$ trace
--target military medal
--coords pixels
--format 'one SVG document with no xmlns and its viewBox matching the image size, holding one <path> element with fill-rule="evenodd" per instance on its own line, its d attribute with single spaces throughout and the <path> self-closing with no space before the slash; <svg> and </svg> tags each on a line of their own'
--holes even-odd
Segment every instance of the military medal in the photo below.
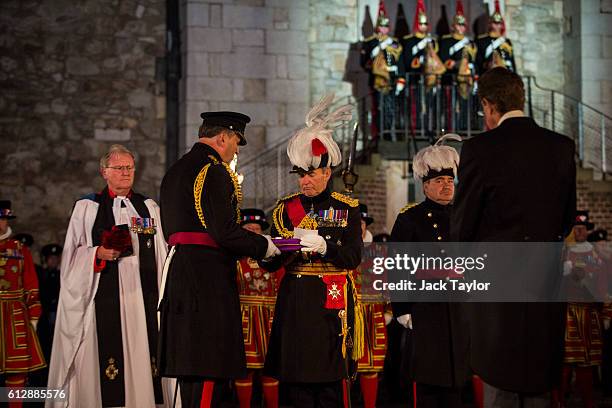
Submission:
<svg viewBox="0 0 612 408">
<path fill-rule="evenodd" d="M 345 285 L 347 284 L 346 275 L 332 275 L 326 275 L 321 278 L 326 285 L 326 296 L 325 309 L 343 309 L 345 306 Z"/>
<path fill-rule="evenodd" d="M 348 210 L 338 210 L 331 207 L 327 210 L 319 210 L 318 214 L 316 218 L 318 225 L 322 227 L 340 227 L 345 228 L 348 224 Z"/>
<path fill-rule="evenodd" d="M 145 218 L 131 217 L 131 225 L 130 230 L 135 233 L 139 234 L 143 234 L 154 235 L 156 232 L 156 227 L 154 218 Z"/>
<path fill-rule="evenodd" d="M 152 242 L 151 238 L 148 238 L 146 242 L 146 244 L 147 248 L 151 248 L 152 246 Z"/>
</svg>

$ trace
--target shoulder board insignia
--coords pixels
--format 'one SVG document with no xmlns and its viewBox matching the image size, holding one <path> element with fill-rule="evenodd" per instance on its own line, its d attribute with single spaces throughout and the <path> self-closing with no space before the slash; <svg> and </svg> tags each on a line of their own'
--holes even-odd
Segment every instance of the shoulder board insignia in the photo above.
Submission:
<svg viewBox="0 0 612 408">
<path fill-rule="evenodd" d="M 405 39 L 409 39 L 415 36 L 413 35 L 415 34 L 410 34 L 406 35 L 402 38 Z"/>
<path fill-rule="evenodd" d="M 358 200 L 339 193 L 337 192 L 332 192 L 331 196 L 335 199 L 342 202 L 347 204 L 352 207 L 357 207 L 359 204 Z"/>
<path fill-rule="evenodd" d="M 477 36 L 477 39 L 483 39 L 489 37 L 489 34 L 487 33 L 483 34 L 481 34 Z"/>
<path fill-rule="evenodd" d="M 452 38 L 454 36 L 451 34 L 446 34 L 444 35 L 440 38 L 445 39 Z"/>
<path fill-rule="evenodd" d="M 412 208 L 419 204 L 417 203 L 409 203 L 401 209 L 399 213 L 401 214 L 407 211 L 411 208 Z"/>
<path fill-rule="evenodd" d="M 370 41 L 375 38 L 376 38 L 376 34 L 372 35 L 364 39 L 365 42 Z"/>
</svg>

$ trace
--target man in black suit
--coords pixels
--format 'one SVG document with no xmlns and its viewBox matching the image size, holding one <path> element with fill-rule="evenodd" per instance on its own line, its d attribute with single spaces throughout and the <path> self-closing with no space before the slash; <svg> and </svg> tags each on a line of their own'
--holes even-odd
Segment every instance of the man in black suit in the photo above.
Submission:
<svg viewBox="0 0 612 408">
<path fill-rule="evenodd" d="M 451 241 L 541 242 L 562 241 L 570 232 L 576 204 L 574 145 L 572 139 L 540 127 L 523 113 L 525 98 L 523 83 L 519 75 L 499 66 L 481 76 L 478 93 L 483 107 L 487 131 L 465 142 L 462 148 L 458 173 L 459 180 L 451 223 Z M 510 406 L 522 404 L 550 403 L 539 395 L 549 392 L 559 380 L 562 359 L 564 306 L 557 303 L 495 303 L 485 305 L 474 303 L 466 306 L 470 323 L 471 369 L 484 380 L 485 406 L 500 406 L 498 401 L 510 402 Z"/>
</svg>

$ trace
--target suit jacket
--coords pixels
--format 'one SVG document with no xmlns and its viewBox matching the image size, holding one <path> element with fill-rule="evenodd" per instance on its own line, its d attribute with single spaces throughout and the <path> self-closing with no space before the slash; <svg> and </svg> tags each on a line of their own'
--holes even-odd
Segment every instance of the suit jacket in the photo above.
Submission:
<svg viewBox="0 0 612 408">
<path fill-rule="evenodd" d="M 571 139 L 538 126 L 530 117 L 507 118 L 496 128 L 465 142 L 462 148 L 458 176 L 459 180 L 451 220 L 451 240 L 456 241 L 539 242 L 562 241 L 572 228 L 576 202 L 574 144 Z M 556 303 L 503 303 L 485 304 L 473 303 L 466 306 L 470 327 L 471 367 L 486 382 L 496 387 L 517 392 L 546 392 L 558 382 L 562 360 L 564 325 L 564 305 Z"/>
</svg>

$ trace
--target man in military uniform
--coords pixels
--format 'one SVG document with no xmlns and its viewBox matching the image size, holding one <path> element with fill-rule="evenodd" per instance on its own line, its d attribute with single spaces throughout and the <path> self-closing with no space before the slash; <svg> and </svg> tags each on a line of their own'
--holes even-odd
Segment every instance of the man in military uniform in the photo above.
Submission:
<svg viewBox="0 0 612 408">
<path fill-rule="evenodd" d="M 516 73 L 516 68 L 512 43 L 509 39 L 505 37 L 505 24 L 500 7 L 499 0 L 495 0 L 495 12 L 489 17 L 489 32 L 478 36 L 476 43 L 477 48 L 476 61 L 476 67 L 478 75 L 482 75 L 487 70 L 498 66 L 502 66 Z"/>
<path fill-rule="evenodd" d="M 428 112 L 435 115 L 432 111 L 433 107 L 432 89 L 430 84 L 427 83 L 425 73 L 432 73 L 428 66 L 435 65 L 435 61 L 429 61 L 430 58 L 437 59 L 438 44 L 434 37 L 429 34 L 429 25 L 423 0 L 418 0 L 413 26 L 414 32 L 404 37 L 400 42 L 403 50 L 402 55 L 408 78 L 408 94 L 410 125 L 411 132 L 415 134 L 417 129 L 422 129 L 427 122 L 422 115 Z M 430 104 L 429 109 L 425 109 L 426 104 Z M 435 85 L 436 79 L 434 75 L 433 84 Z M 430 126 L 426 130 L 431 131 L 433 130 Z M 441 69 L 444 69 L 443 65 L 439 64 Z"/>
<path fill-rule="evenodd" d="M 215 380 L 244 378 L 247 374 L 241 323 L 240 306 L 236 280 L 238 257 L 249 256 L 257 260 L 271 256 L 278 252 L 270 238 L 250 232 L 240 227 L 240 210 L 241 192 L 237 177 L 229 165 L 239 147 L 247 144 L 244 132 L 250 117 L 236 112 L 207 112 L 201 114 L 203 122 L 199 129 L 199 142 L 169 169 L 161 184 L 161 206 L 163 230 L 172 249 L 166 262 L 167 278 L 162 277 L 161 320 L 159 350 L 161 375 L 179 378 L 183 406 L 192 407 L 211 406 Z"/>
<path fill-rule="evenodd" d="M 333 100 L 333 94 L 326 97 L 308 113 L 306 121 L 307 127 L 298 131 L 289 142 L 287 152 L 295 173 L 299 176 L 300 192 L 280 199 L 273 213 L 272 236 L 299 239 L 300 252 L 288 252 L 263 266 L 273 271 L 281 264 L 285 265 L 286 272 L 280 287 L 275 308 L 275 317 L 264 372 L 287 384 L 292 405 L 297 408 L 306 407 L 340 407 L 343 403 L 343 380 L 350 376 L 349 360 L 358 360 L 363 352 L 363 322 L 360 310 L 355 308 L 354 286 L 349 272 L 360 264 L 362 244 L 358 201 L 330 190 L 331 168 L 341 163 L 341 152 L 332 137 L 333 128 L 341 121 L 351 119 L 351 107 L 347 105 L 325 116 L 325 112 Z"/>
<path fill-rule="evenodd" d="M 439 47 L 439 55 L 446 68 L 446 72 L 442 78 L 444 105 L 444 128 L 450 131 L 457 129 L 462 130 L 467 129 L 468 111 L 468 98 L 472 92 L 473 76 L 475 72 L 474 64 L 476 53 L 475 43 L 465 35 L 467 24 L 464 14 L 462 1 L 458 0 L 456 4 L 456 12 L 453 20 L 452 33 L 441 37 Z"/>
<path fill-rule="evenodd" d="M 251 408 L 251 402 L 253 382 L 256 373 L 260 372 L 264 365 L 274 313 L 274 306 L 279 285 L 284 273 L 284 268 L 272 272 L 264 270 L 259 266 L 257 261 L 249 257 L 244 257 L 239 260 L 237 279 L 239 289 L 245 350 L 247 362 L 248 376 L 235 382 L 240 408 Z M 241 227 L 250 231 L 259 234 L 268 229 L 269 225 L 263 210 L 254 208 L 241 210 Z M 278 380 L 261 374 L 263 399 L 267 408 L 278 408 Z"/>
<path fill-rule="evenodd" d="M 401 93 L 405 85 L 405 73 L 403 61 L 401 57 L 402 48 L 396 38 L 390 36 L 390 21 L 385 11 L 384 0 L 380 0 L 378 15 L 376 26 L 376 34 L 365 39 L 362 45 L 360 62 L 362 67 L 369 73 L 369 84 L 372 91 L 373 103 L 372 129 L 374 138 L 378 137 L 380 132 L 391 132 L 391 137 L 395 138 L 394 128 L 398 119 L 396 106 L 398 100 L 397 96 Z"/>
<path fill-rule="evenodd" d="M 39 297 L 38 282 L 31 254 L 26 246 L 11 237 L 12 231 L 8 223 L 10 219 L 16 218 L 11 209 L 11 202 L 7 200 L 0 200 L 0 318 L 3 323 L 0 329 L 0 375 L 4 378 L 5 386 L 18 389 L 23 388 L 25 384 L 27 373 L 46 367 L 45 359 L 41 350 L 36 332 L 36 328 L 41 312 Z M 21 407 L 21 403 L 12 403 L 11 406 Z"/>
<path fill-rule="evenodd" d="M 411 329 L 412 349 L 409 353 L 409 376 L 416 384 L 416 393 L 417 407 L 461 407 L 461 389 L 468 378 L 467 353 L 468 344 L 464 318 L 457 304 L 445 303 L 405 303 L 393 302 L 393 313 L 403 326 Z M 415 155 L 413 166 L 415 177 L 422 180 L 426 199 L 419 204 L 405 207 L 398 215 L 391 234 L 391 242 L 443 242 L 449 240 L 451 202 L 454 194 L 454 178 L 456 174 L 459 157 L 454 147 L 440 145 L 449 135 L 440 139 L 435 145 L 423 149 Z"/>
</svg>

